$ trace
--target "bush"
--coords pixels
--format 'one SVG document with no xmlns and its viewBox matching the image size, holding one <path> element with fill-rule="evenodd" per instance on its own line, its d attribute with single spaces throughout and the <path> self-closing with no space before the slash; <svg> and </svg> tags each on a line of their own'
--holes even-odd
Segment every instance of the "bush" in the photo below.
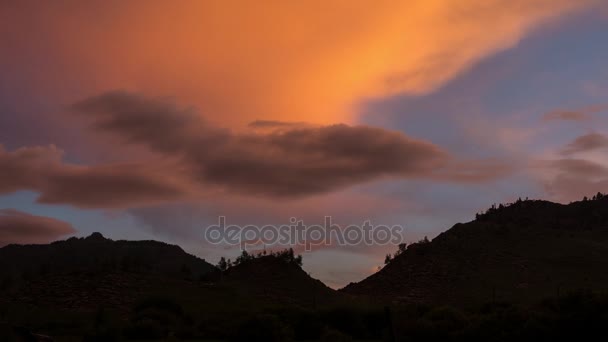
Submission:
<svg viewBox="0 0 608 342">
<path fill-rule="evenodd" d="M 289 341 L 293 339 L 293 332 L 291 328 L 280 321 L 276 315 L 268 314 L 260 314 L 242 322 L 237 328 L 231 339 L 237 341 L 265 341 L 269 342 L 278 341 Z"/>
</svg>

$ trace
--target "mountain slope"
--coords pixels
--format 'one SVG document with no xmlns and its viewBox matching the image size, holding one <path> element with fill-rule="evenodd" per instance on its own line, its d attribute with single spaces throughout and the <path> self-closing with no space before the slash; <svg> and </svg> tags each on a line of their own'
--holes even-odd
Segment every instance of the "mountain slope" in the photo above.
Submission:
<svg viewBox="0 0 608 342">
<path fill-rule="evenodd" d="M 73 310 L 94 310 L 103 306 L 125 312 L 129 310 L 137 301 L 150 296 L 161 296 L 189 303 L 200 303 L 201 308 L 231 308 L 240 310 L 246 307 L 258 307 L 282 305 L 311 309 L 333 303 L 345 295 L 327 287 L 320 281 L 312 278 L 295 262 L 276 255 L 262 256 L 244 261 L 223 272 L 205 261 L 187 253 L 177 246 L 155 241 L 115 241 L 104 238 L 99 232 L 85 238 L 74 238 L 45 245 L 9 245 L 0 249 L 0 302 Z"/>
<path fill-rule="evenodd" d="M 336 291 L 328 287 L 319 280 L 313 278 L 300 267 L 294 263 L 287 262 L 277 257 L 268 255 L 250 260 L 230 268 L 225 272 L 222 281 L 225 285 L 238 289 L 242 295 L 256 297 L 268 302 L 297 305 L 308 308 L 313 308 L 334 302 L 343 296 Z"/>
<path fill-rule="evenodd" d="M 0 248 L 0 266 L 3 278 L 30 280 L 58 274 L 81 272 L 95 273 L 121 271 L 160 275 L 173 278 L 178 278 L 186 276 L 195 277 L 201 277 L 215 270 L 214 266 L 201 259 L 187 253 L 177 246 L 155 241 L 115 241 L 105 238 L 99 233 L 95 233 L 85 238 L 74 238 L 45 245 L 10 245 Z"/>
<path fill-rule="evenodd" d="M 462 304 L 472 304 L 495 300 L 528 301 L 569 291 L 583 289 L 603 291 L 608 288 L 608 198 L 598 196 L 597 200 L 582 201 L 564 205 L 543 201 L 520 201 L 505 207 L 493 208 L 473 221 L 465 224 L 457 224 L 428 243 L 413 244 L 377 273 L 358 283 L 351 283 L 341 291 L 346 293 L 388 298 L 393 301 Z"/>
</svg>

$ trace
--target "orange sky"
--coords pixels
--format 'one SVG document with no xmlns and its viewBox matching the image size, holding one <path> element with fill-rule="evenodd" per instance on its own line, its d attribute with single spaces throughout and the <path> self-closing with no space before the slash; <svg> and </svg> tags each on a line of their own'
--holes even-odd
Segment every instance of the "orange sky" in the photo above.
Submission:
<svg viewBox="0 0 608 342">
<path fill-rule="evenodd" d="M 24 16 L 6 11 L 5 25 L 8 31 L 32 38 L 15 41 L 12 58 L 20 59 L 43 50 L 53 68 L 33 68 L 31 76 L 40 87 L 61 88 L 62 81 L 73 80 L 82 85 L 80 97 L 118 88 L 161 96 L 169 94 L 181 102 L 195 104 L 208 119 L 238 127 L 256 119 L 328 123 L 356 121 L 356 104 L 364 99 L 400 93 L 420 94 L 435 89 L 484 56 L 513 45 L 530 29 L 544 20 L 589 5 L 591 1 L 519 0 L 510 1 L 472 0 L 454 1 L 423 0 L 415 1 L 360 1 L 308 1 L 304 2 L 276 1 L 234 1 L 215 1 L 141 2 L 101 1 L 94 5 L 75 2 L 13 5 L 16 12 L 30 12 L 29 23 L 22 23 Z M 20 23 L 10 23 L 18 18 Z"/>
</svg>

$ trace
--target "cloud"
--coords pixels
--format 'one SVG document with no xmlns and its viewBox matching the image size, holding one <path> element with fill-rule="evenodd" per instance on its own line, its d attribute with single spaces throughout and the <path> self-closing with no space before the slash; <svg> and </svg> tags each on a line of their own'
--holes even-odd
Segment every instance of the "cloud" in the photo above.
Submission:
<svg viewBox="0 0 608 342">
<path fill-rule="evenodd" d="M 458 183 L 481 183 L 490 181 L 505 177 L 513 173 L 515 169 L 515 165 L 505 161 L 499 160 L 485 159 L 487 160 L 453 160 L 444 168 L 433 173 L 429 177 L 437 180 Z"/>
<path fill-rule="evenodd" d="M 202 184 L 215 185 L 233 192 L 281 197 L 296 197 L 324 193 L 383 177 L 398 177 L 409 178 L 422 177 L 442 165 L 447 158 L 447 154 L 431 143 L 409 138 L 400 132 L 365 126 L 336 125 L 313 127 L 297 127 L 265 133 L 235 132 L 206 124 L 200 117 L 158 98 L 145 99 L 140 95 L 118 91 L 100 95 L 75 104 L 74 109 L 90 120 L 94 130 L 118 136 L 124 142 L 141 144 L 159 153 L 180 157 L 184 168 L 191 170 L 191 177 Z"/>
<path fill-rule="evenodd" d="M 608 167 L 600 163 L 594 161 L 582 159 L 561 159 L 537 162 L 537 166 L 543 169 L 554 176 L 545 175 L 543 185 L 546 191 L 552 198 L 561 202 L 566 202 L 575 200 L 579 200 L 586 196 L 595 195 L 598 191 L 605 192 L 608 190 Z"/>
<path fill-rule="evenodd" d="M 200 143 L 201 147 L 208 143 L 219 143 L 226 140 L 229 134 L 228 130 L 221 130 L 210 126 L 199 116 L 194 108 L 179 108 L 171 98 L 162 98 L 146 97 L 140 94 L 130 93 L 119 91 L 112 91 L 80 101 L 72 106 L 75 111 L 91 120 L 91 128 L 115 135 L 127 143 L 138 143 L 147 145 L 152 149 L 164 153 L 175 153 L 183 150 L 184 145 Z"/>
<path fill-rule="evenodd" d="M 598 113 L 607 110 L 608 106 L 604 105 L 599 105 L 595 106 L 591 106 L 578 109 L 574 110 L 557 110 L 549 112 L 543 115 L 543 121 L 556 121 L 560 120 L 567 121 L 584 121 L 592 119 L 592 114 Z"/>
<path fill-rule="evenodd" d="M 323 126 L 287 126 L 279 129 L 234 131 L 218 127 L 207 122 L 192 108 L 181 108 L 168 98 L 150 98 L 137 94 L 114 90 L 73 104 L 73 111 L 88 122 L 92 130 L 112 137 L 121 144 L 140 146 L 152 152 L 153 157 L 135 162 L 86 165 L 69 164 L 63 161 L 63 152 L 54 146 L 21 148 L 11 152 L 0 147 L 0 171 L 5 176 L 0 181 L 0 193 L 9 193 L 24 189 L 40 192 L 37 202 L 52 204 L 68 203 L 83 208 L 126 208 L 147 206 L 171 202 L 202 199 L 222 193 L 239 194 L 256 197 L 293 199 L 325 194 L 368 182 L 385 179 L 424 179 L 463 183 L 487 182 L 507 175 L 512 170 L 502 162 L 480 160 L 458 161 L 432 143 L 410 138 L 400 132 L 367 126 L 350 126 L 342 124 Z"/>
<path fill-rule="evenodd" d="M 552 182 L 545 184 L 545 189 L 550 196 L 561 202 L 575 201 L 580 200 L 585 196 L 589 197 L 594 195 L 598 192 L 606 192 L 608 189 L 608 177 L 600 180 L 591 180 L 572 177 L 565 175 L 558 175 Z"/>
<path fill-rule="evenodd" d="M 581 159 L 558 159 L 546 163 L 546 166 L 551 167 L 568 176 L 585 178 L 590 179 L 588 178 L 608 177 L 608 167 L 592 161 Z"/>
<path fill-rule="evenodd" d="M 127 164 L 115 164 L 87 167 L 64 166 L 49 176 L 45 185 L 38 191 L 42 192 L 37 202 L 51 204 L 71 203 L 79 207 L 90 208 L 98 207 L 115 208 L 144 205 L 181 199 L 185 198 L 189 192 L 178 182 L 170 178 L 176 175 L 169 176 L 149 170 L 155 163 L 138 164 L 134 163 Z"/>
<path fill-rule="evenodd" d="M 532 30 L 543 23 L 591 6 L 598 1 L 538 0 L 469 0 L 459 1 L 437 0 L 354 2 L 340 1 L 267 1 L 263 6 L 254 2 L 241 3 L 237 6 L 222 2 L 194 1 L 166 2 L 162 1 L 132 2 L 95 2 L 77 5 L 60 2 L 37 4 L 26 2 L 3 6 L 0 19 L 5 25 L 0 37 L 0 53 L 9 70 L 21 71 L 28 85 L 43 88 L 53 95 L 68 87 L 71 94 L 95 93 L 111 87 L 124 86 L 150 94 L 177 94 L 180 101 L 193 103 L 208 110 L 205 115 L 225 124 L 243 124 L 256 119 L 317 123 L 354 122 L 357 104 L 367 99 L 402 94 L 424 94 L 436 89 L 460 74 L 485 57 L 515 45 Z M 41 65 L 34 74 L 30 65 Z M 56 85 L 59 78 L 66 87 Z"/>
<path fill-rule="evenodd" d="M 566 146 L 562 149 L 561 154 L 565 155 L 569 155 L 582 152 L 587 152 L 595 150 L 602 149 L 608 147 L 608 137 L 602 134 L 596 133 L 591 133 L 580 136 Z"/>
<path fill-rule="evenodd" d="M 206 186 L 216 186 L 231 192 L 274 197 L 298 197 L 327 193 L 361 183 L 384 178 L 423 179 L 437 179 L 458 182 L 482 182 L 502 177 L 510 172 L 510 167 L 495 161 L 455 161 L 444 151 L 431 143 L 410 138 L 400 132 L 365 126 L 350 126 L 342 124 L 323 126 L 283 126 L 279 129 L 263 132 L 236 132 L 212 126 L 190 110 L 180 109 L 176 104 L 166 103 L 167 99 L 153 98 L 146 99 L 141 95 L 120 91 L 114 91 L 91 98 L 73 105 L 78 114 L 87 118 L 95 131 L 117 136 L 122 142 L 133 143 L 145 146 L 158 153 L 180 158 L 182 167 L 186 170 L 190 170 L 192 179 Z"/>
<path fill-rule="evenodd" d="M 60 163 L 63 152 L 53 145 L 46 147 L 30 147 L 18 149 L 12 152 L 6 151 L 4 147 L 0 144 L 0 174 L 3 174 L 0 178 L 0 193 L 9 193 L 24 189 L 40 188 L 44 182 L 44 177 L 40 177 L 40 173 L 46 173 Z"/>
<path fill-rule="evenodd" d="M 141 164 L 137 163 L 84 166 L 67 164 L 62 161 L 63 152 L 54 146 L 44 147 L 27 147 L 18 149 L 12 152 L 5 150 L 0 144 L 0 172 L 3 176 L 0 180 L 0 194 L 11 193 L 20 190 L 32 190 L 40 193 L 38 203 L 69 203 L 79 207 L 99 207 L 110 208 L 148 204 L 180 198 L 186 195 L 186 192 L 177 181 L 165 175 L 163 169 L 158 167 L 153 163 Z"/>
<path fill-rule="evenodd" d="M 332 125 L 327 127 L 298 129 L 265 135 L 237 136 L 224 152 L 202 162 L 201 168 L 204 178 L 214 183 L 235 185 L 245 190 L 282 196 L 314 194 L 342 188 L 351 185 L 387 176 L 409 178 L 421 177 L 441 166 L 447 155 L 437 147 L 429 143 L 409 138 L 398 132 L 363 126 Z"/>
<path fill-rule="evenodd" d="M 24 244 L 47 243 L 66 235 L 76 233 L 75 229 L 68 223 L 53 218 L 41 216 L 37 216 L 11 209 L 0 209 L 0 247 L 12 243 Z"/>
<path fill-rule="evenodd" d="M 588 120 L 592 117 L 588 113 L 580 111 L 553 111 L 547 113 L 543 116 L 543 120 L 548 121 L 564 120 L 567 121 L 583 121 Z"/>
<path fill-rule="evenodd" d="M 302 127 L 309 126 L 309 124 L 302 122 L 291 122 L 271 120 L 256 120 L 249 123 L 248 127 L 254 128 L 267 129 L 285 128 Z"/>
</svg>

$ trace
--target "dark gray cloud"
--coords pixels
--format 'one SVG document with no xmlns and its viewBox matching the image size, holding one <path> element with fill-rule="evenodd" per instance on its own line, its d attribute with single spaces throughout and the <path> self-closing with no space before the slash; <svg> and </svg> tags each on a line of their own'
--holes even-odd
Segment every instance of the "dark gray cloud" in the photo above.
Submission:
<svg viewBox="0 0 608 342">
<path fill-rule="evenodd" d="M 458 183 L 480 183 L 494 180 L 505 177 L 513 173 L 517 165 L 517 161 L 510 162 L 503 160 L 488 159 L 484 160 L 451 160 L 449 164 L 444 168 L 436 171 L 428 177 L 437 180 Z"/>
<path fill-rule="evenodd" d="M 52 204 L 71 203 L 76 206 L 85 208 L 90 207 L 128 207 L 170 201 L 186 197 L 186 192 L 178 182 L 169 180 L 162 175 L 149 170 L 147 164 L 112 164 L 108 165 L 89 167 L 63 167 L 59 172 L 55 172 L 50 175 L 46 184 L 42 189 L 38 202 Z"/>
<path fill-rule="evenodd" d="M 39 243 L 46 243 L 76 232 L 74 228 L 68 223 L 53 218 L 33 215 L 12 209 L 0 209 L 0 247 L 12 243 L 26 244 Z"/>
<path fill-rule="evenodd" d="M 383 177 L 423 177 L 443 165 L 448 158 L 447 154 L 433 144 L 410 138 L 399 132 L 364 126 L 337 125 L 318 127 L 296 127 L 262 134 L 254 133 L 237 133 L 209 125 L 191 110 L 180 108 L 164 99 L 146 99 L 139 95 L 123 92 L 111 92 L 79 102 L 74 107 L 78 112 L 91 120 L 93 129 L 118 136 L 122 141 L 141 144 L 157 152 L 180 157 L 184 167 L 191 170 L 193 179 L 203 184 L 211 184 L 235 192 L 283 197 L 295 197 L 323 193 Z"/>
<path fill-rule="evenodd" d="M 249 123 L 248 126 L 252 128 L 270 129 L 273 128 L 300 127 L 309 126 L 311 125 L 303 122 L 291 122 L 271 120 L 256 120 Z"/>
<path fill-rule="evenodd" d="M 580 136 L 563 148 L 560 152 L 565 158 L 545 162 L 541 165 L 556 175 L 549 180 L 544 182 L 544 187 L 548 194 L 557 200 L 564 202 L 576 200 L 579 200 L 585 196 L 593 195 L 599 191 L 604 192 L 608 191 L 608 167 L 595 161 L 579 158 L 571 157 L 579 153 L 599 150 L 608 147 L 608 137 L 597 133 L 591 133 Z"/>
<path fill-rule="evenodd" d="M 148 149 L 155 158 L 131 163 L 112 163 L 86 166 L 64 163 L 63 152 L 54 146 L 22 148 L 9 152 L 0 145 L 0 195 L 24 189 L 39 192 L 38 202 L 51 204 L 66 203 L 85 208 L 133 208 L 204 197 L 212 193 L 233 193 L 271 198 L 297 198 L 328 193 L 366 182 L 386 178 L 438 180 L 461 183 L 484 182 L 505 176 L 511 169 L 500 163 L 484 161 L 457 161 L 437 146 L 428 142 L 410 138 L 400 132 L 367 126 L 350 126 L 342 124 L 326 126 L 268 124 L 274 128 L 267 130 L 248 130 L 237 132 L 217 127 L 208 123 L 192 108 L 180 108 L 167 98 L 148 98 L 138 94 L 116 91 L 87 99 L 73 105 L 74 112 L 88 122 L 92 130 L 111 137 L 123 147 L 128 143 Z"/>
<path fill-rule="evenodd" d="M 209 125 L 199 116 L 194 108 L 180 108 L 168 98 L 150 98 L 137 94 L 118 91 L 113 91 L 76 103 L 72 107 L 76 113 L 82 115 L 89 120 L 91 127 L 95 130 L 111 134 L 125 142 L 143 144 L 157 151 L 165 153 L 176 153 L 187 152 L 183 147 L 196 147 L 203 152 L 209 144 L 217 145 L 226 141 L 230 136 L 230 132 Z"/>
<path fill-rule="evenodd" d="M 608 168 L 602 165 L 588 160 L 580 159 L 559 159 L 559 160 L 550 161 L 550 165 L 555 169 L 562 173 L 566 174 L 573 177 L 595 178 L 598 177 L 608 177 Z"/>
<path fill-rule="evenodd" d="M 11 152 L 5 150 L 0 144 L 0 194 L 12 193 L 18 190 L 31 190 L 39 193 L 38 202 L 47 203 L 68 203 L 80 207 L 105 207 L 109 208 L 131 206 L 170 200 L 184 196 L 185 192 L 179 183 L 166 176 L 162 171 L 154 168 L 152 163 L 144 164 L 118 164 L 87 166 L 80 166 L 62 163 L 63 152 L 54 146 L 21 148 Z"/>
<path fill-rule="evenodd" d="M 581 200 L 585 196 L 589 197 L 592 196 L 598 192 L 602 192 L 604 193 L 608 191 L 608 177 L 604 179 L 596 180 L 587 179 L 570 176 L 566 174 L 560 174 L 552 181 L 545 184 L 545 189 L 549 195 L 554 197 L 559 201 L 564 202 Z"/>
<path fill-rule="evenodd" d="M 577 138 L 562 149 L 561 153 L 564 155 L 569 155 L 581 152 L 585 152 L 589 151 L 596 150 L 608 147 L 608 137 L 602 134 L 596 133 L 588 133 L 590 134 L 583 135 Z"/>
<path fill-rule="evenodd" d="M 594 106 L 590 106 L 577 109 L 573 110 L 557 110 L 549 112 L 543 115 L 543 121 L 557 121 L 561 120 L 566 121 L 584 121 L 592 119 L 592 115 L 606 110 L 608 109 L 608 106 L 604 105 L 598 105 Z"/>
<path fill-rule="evenodd" d="M 547 193 L 556 199 L 564 202 L 582 199 L 585 196 L 589 196 L 595 194 L 599 191 L 604 192 L 608 191 L 608 167 L 598 163 L 588 160 L 580 159 L 561 159 L 543 162 L 542 166 L 557 174 L 549 181 L 544 182 L 544 186 Z"/>
<path fill-rule="evenodd" d="M 588 120 L 592 117 L 588 113 L 579 111 L 571 111 L 565 110 L 563 111 L 554 111 L 544 114 L 543 120 L 548 121 L 564 120 L 565 121 L 583 121 Z"/>
</svg>

